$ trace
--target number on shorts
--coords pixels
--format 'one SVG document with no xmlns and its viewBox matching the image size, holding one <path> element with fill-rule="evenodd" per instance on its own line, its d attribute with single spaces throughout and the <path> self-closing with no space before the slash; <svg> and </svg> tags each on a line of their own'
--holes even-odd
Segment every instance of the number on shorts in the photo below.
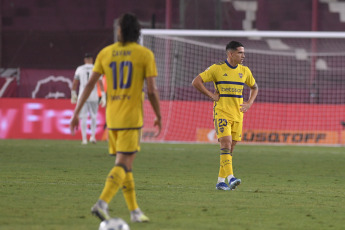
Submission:
<svg viewBox="0 0 345 230">
<path fill-rule="evenodd" d="M 227 120 L 225 119 L 218 119 L 218 127 L 228 126 L 227 125 Z"/>
</svg>

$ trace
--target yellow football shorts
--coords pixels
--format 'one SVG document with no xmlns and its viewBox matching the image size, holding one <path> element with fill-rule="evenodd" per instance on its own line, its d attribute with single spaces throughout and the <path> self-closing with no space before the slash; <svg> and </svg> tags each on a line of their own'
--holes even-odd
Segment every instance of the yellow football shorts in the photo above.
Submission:
<svg viewBox="0 0 345 230">
<path fill-rule="evenodd" d="M 109 148 L 109 154 L 114 155 L 116 155 L 116 153 L 128 154 L 132 154 L 137 152 L 140 151 L 141 129 L 119 130 L 110 130 L 112 129 L 108 130 Z"/>
<path fill-rule="evenodd" d="M 225 136 L 232 136 L 232 140 L 237 141 L 241 141 L 242 135 L 242 126 L 243 122 L 238 122 L 232 121 L 224 116 L 220 116 L 215 116 L 214 123 L 215 128 L 217 136 L 218 139 Z"/>
</svg>

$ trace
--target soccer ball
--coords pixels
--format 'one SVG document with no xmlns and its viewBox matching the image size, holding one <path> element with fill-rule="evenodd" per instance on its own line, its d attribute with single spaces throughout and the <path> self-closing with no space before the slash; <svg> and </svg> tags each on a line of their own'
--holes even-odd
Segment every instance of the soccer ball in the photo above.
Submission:
<svg viewBox="0 0 345 230">
<path fill-rule="evenodd" d="M 119 218 L 112 218 L 108 220 L 105 220 L 100 223 L 99 230 L 130 230 L 129 226 L 123 219 Z"/>
</svg>

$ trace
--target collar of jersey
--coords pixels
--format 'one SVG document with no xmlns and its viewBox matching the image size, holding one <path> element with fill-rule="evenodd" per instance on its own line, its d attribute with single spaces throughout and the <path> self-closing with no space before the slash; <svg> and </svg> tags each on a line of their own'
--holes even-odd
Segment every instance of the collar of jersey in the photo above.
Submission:
<svg viewBox="0 0 345 230">
<path fill-rule="evenodd" d="M 235 69 L 236 69 L 238 65 L 237 65 L 234 67 L 229 64 L 227 60 L 225 60 L 225 62 L 230 68 Z"/>
</svg>

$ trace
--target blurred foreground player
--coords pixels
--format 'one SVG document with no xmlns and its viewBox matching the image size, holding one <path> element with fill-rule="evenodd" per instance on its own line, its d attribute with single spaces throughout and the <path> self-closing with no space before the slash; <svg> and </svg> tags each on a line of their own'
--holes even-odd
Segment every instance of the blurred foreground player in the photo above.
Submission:
<svg viewBox="0 0 345 230">
<path fill-rule="evenodd" d="M 85 88 L 84 92 L 71 120 L 71 131 L 73 133 L 78 124 L 78 115 L 84 103 L 101 75 L 104 74 L 107 79 L 107 97 L 106 120 L 109 132 L 109 153 L 116 156 L 115 165 L 110 171 L 99 199 L 90 211 L 102 220 L 110 218 L 108 211 L 108 205 L 121 187 L 129 210 L 132 222 L 146 222 L 150 220 L 141 210 L 138 205 L 136 200 L 135 187 L 132 171 L 133 162 L 140 147 L 141 129 L 143 125 L 143 90 L 144 80 L 146 80 L 148 97 L 156 116 L 154 123 L 158 128 L 157 137 L 161 130 L 161 117 L 158 91 L 156 87 L 155 78 L 157 75 L 157 71 L 153 52 L 137 43 L 140 35 L 140 26 L 136 16 L 129 14 L 125 14 L 119 19 L 118 32 L 118 42 L 108 46 L 101 50 L 96 59 L 95 64 L 90 80 Z"/>
<path fill-rule="evenodd" d="M 249 68 L 241 64 L 245 57 L 243 45 L 239 42 L 235 41 L 231 41 L 226 46 L 227 59 L 224 61 L 211 66 L 201 73 L 193 80 L 192 85 L 202 93 L 210 98 L 214 101 L 214 124 L 218 140 L 220 143 L 220 167 L 216 189 L 221 190 L 234 190 L 242 181 L 234 176 L 232 162 L 232 153 L 237 142 L 241 141 L 243 118 L 243 113 L 247 112 L 252 105 L 258 93 L 258 86 Z M 243 93 L 244 83 L 250 87 L 250 94 L 247 102 L 243 102 Z M 204 85 L 205 82 L 213 82 L 215 87 L 216 93 L 210 92 Z M 224 181 L 228 179 L 228 184 Z"/>
<path fill-rule="evenodd" d="M 79 117 L 81 120 L 81 124 L 82 144 L 87 144 L 87 121 L 88 115 L 90 115 L 91 121 L 91 131 L 90 142 L 96 143 L 96 137 L 95 139 L 97 123 L 98 103 L 99 100 L 96 85 L 92 90 L 90 94 L 82 108 L 80 112 Z M 79 66 L 76 70 L 73 82 L 71 94 L 71 103 L 76 104 L 78 100 L 77 91 L 79 85 L 79 101 L 81 96 L 88 81 L 92 72 L 93 66 L 93 59 L 92 54 L 86 53 L 84 57 L 84 65 Z M 100 103 L 103 108 L 106 103 L 105 93 L 101 79 L 98 82 L 101 92 L 101 98 Z"/>
</svg>

